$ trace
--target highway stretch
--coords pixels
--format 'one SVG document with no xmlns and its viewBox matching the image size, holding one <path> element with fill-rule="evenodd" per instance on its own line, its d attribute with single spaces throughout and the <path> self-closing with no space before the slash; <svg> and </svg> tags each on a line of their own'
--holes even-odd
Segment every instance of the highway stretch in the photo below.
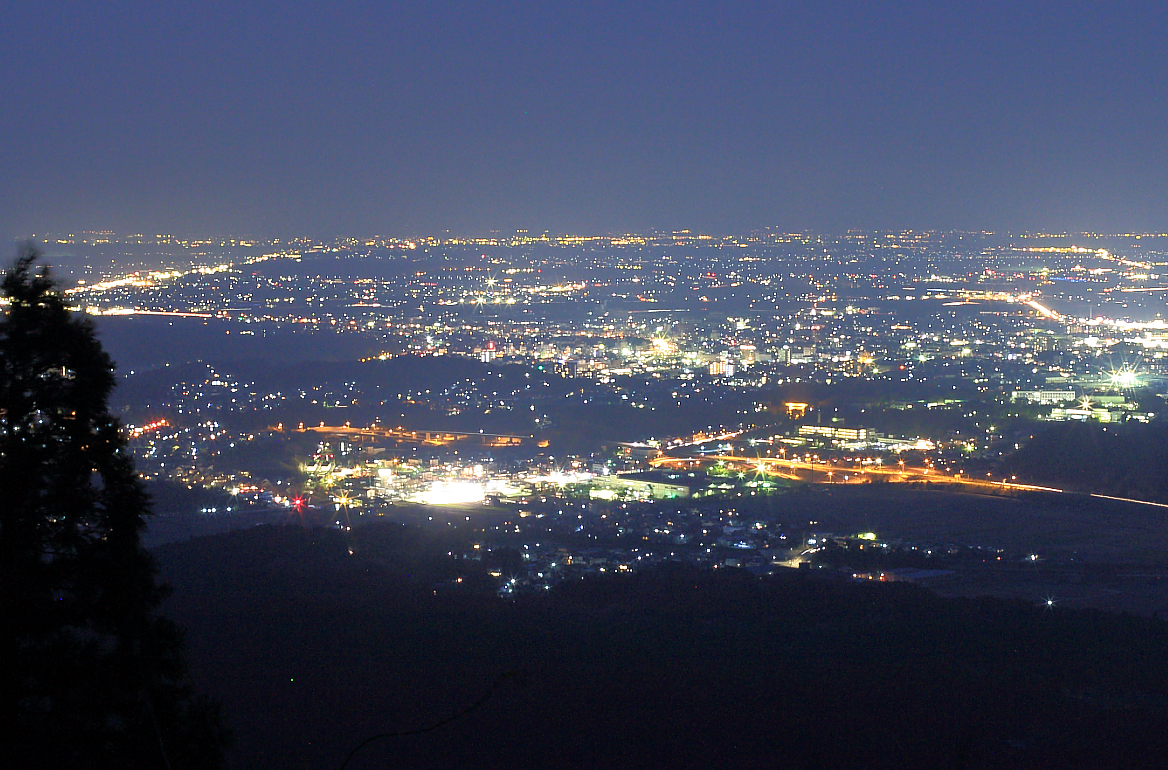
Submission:
<svg viewBox="0 0 1168 770">
<path fill-rule="evenodd" d="M 650 465 L 657 469 L 696 470 L 719 464 L 731 471 L 747 472 L 763 477 L 774 477 L 818 484 L 867 484 L 878 480 L 891 483 L 917 483 L 928 482 L 965 487 L 970 491 L 1010 490 L 1070 494 L 1085 494 L 1091 497 L 1168 509 L 1168 504 L 1158 502 L 1094 493 L 1081 493 L 1077 491 L 1020 482 L 1015 478 L 973 477 L 962 472 L 939 468 L 930 463 L 918 466 L 909 466 L 902 461 L 893 465 L 865 462 L 832 462 L 824 460 L 789 459 L 784 457 L 764 457 L 721 454 L 684 457 L 661 456 L 650 460 Z"/>
</svg>

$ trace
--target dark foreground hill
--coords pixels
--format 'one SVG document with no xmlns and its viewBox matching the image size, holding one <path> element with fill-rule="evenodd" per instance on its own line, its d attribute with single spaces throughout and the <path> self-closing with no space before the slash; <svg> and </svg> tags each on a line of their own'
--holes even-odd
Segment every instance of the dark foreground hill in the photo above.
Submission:
<svg viewBox="0 0 1168 770">
<path fill-rule="evenodd" d="M 944 599 L 905 584 L 851 584 L 796 573 L 761 580 L 735 570 L 703 571 L 675 563 L 647 573 L 568 583 L 544 596 L 510 603 L 495 599 L 478 563 L 457 563 L 446 557 L 449 540 L 397 525 L 373 525 L 348 538 L 337 531 L 263 527 L 159 549 L 164 575 L 176 588 L 166 610 L 187 629 L 191 664 L 199 689 L 221 698 L 236 735 L 232 761 L 237 768 L 338 768 L 352 749 L 378 733 L 421 730 L 487 700 L 435 730 L 375 741 L 356 755 L 348 767 L 519 767 L 1042 768 L 1159 767 L 1168 747 L 1168 626 L 1162 621 L 993 600 Z"/>
</svg>

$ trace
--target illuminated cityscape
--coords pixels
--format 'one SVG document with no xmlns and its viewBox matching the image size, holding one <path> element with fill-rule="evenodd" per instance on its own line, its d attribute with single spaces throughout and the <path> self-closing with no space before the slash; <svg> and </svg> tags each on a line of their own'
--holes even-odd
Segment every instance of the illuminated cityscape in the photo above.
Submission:
<svg viewBox="0 0 1168 770">
<path fill-rule="evenodd" d="M 115 768 L 744 768 L 1159 769 L 1168 740 L 1168 141 L 1163 7 L 1154 3 L 707 2 L 154 3 L 129 0 L 2 5 L 0 244 L 0 697 L 10 767 Z"/>
<path fill-rule="evenodd" d="M 815 541 L 855 535 L 774 512 L 775 502 L 805 489 L 929 486 L 980 494 L 1088 492 L 1161 508 L 1165 498 L 1017 476 L 1010 460 L 1043 423 L 1073 421 L 1119 426 L 1148 423 L 1163 411 L 1168 382 L 1168 236 L 902 232 L 826 234 L 760 232 L 718 237 L 682 232 L 596 237 L 517 235 L 484 239 L 352 239 L 292 243 L 82 235 L 48 237 L 45 248 L 61 251 L 70 300 L 96 318 L 106 344 L 121 361 L 124 416 L 142 476 L 204 494 L 163 512 L 158 537 L 299 516 L 344 529 L 371 519 L 417 517 L 449 527 L 460 517 L 480 532 L 475 548 L 520 547 L 527 561 L 522 573 L 497 576 L 501 594 L 549 587 L 571 575 L 685 559 L 706 566 L 743 566 L 760 573 L 817 563 Z M 1056 549 L 1022 526 L 983 542 L 955 531 L 926 535 L 906 522 L 878 534 L 880 547 L 910 550 L 941 548 L 1016 562 L 1041 546 L 1063 564 L 1081 558 L 1079 540 Z M 98 268 L 94 250 L 122 249 L 122 261 L 147 245 L 154 261 L 135 270 Z M 941 570 L 956 587 L 962 571 Z M 196 511 L 203 522 L 179 524 Z"/>
</svg>

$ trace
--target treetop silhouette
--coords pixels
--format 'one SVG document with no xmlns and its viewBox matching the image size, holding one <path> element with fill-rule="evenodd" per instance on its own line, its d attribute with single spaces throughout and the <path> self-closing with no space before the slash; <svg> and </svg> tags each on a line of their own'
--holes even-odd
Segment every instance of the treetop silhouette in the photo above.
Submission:
<svg viewBox="0 0 1168 770">
<path fill-rule="evenodd" d="M 184 680 L 180 632 L 156 612 L 166 592 L 156 581 L 156 567 L 139 539 L 151 508 L 117 420 L 108 412 L 107 401 L 115 383 L 113 362 L 102 348 L 89 321 L 71 310 L 46 267 L 36 268 L 38 253 L 26 246 L 3 278 L 0 294 L 7 302 L 0 320 L 0 619 L 0 721 L 18 736 L 13 766 L 108 767 L 206 767 L 221 764 L 224 735 L 213 703 L 194 697 Z"/>
</svg>

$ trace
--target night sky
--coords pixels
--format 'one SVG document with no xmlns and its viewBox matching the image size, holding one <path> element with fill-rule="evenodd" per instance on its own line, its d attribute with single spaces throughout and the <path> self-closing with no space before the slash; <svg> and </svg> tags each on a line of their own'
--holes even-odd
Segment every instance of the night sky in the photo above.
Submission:
<svg viewBox="0 0 1168 770">
<path fill-rule="evenodd" d="M 0 236 L 110 228 L 120 232 L 281 236 L 475 234 L 516 230 L 598 233 L 686 228 L 726 234 L 764 226 L 785 229 L 901 228 L 1168 231 L 1168 4 L 1161 2 L 487 2 L 192 2 L 147 0 L 3 2 L 0 6 Z"/>
</svg>

